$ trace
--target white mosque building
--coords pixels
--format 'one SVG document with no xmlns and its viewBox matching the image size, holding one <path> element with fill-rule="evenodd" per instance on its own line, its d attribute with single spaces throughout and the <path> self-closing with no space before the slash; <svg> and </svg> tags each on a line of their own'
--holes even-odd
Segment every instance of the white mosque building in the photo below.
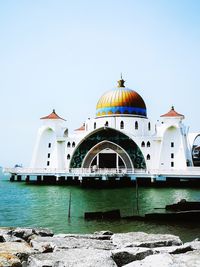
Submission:
<svg viewBox="0 0 200 267">
<path fill-rule="evenodd" d="M 104 93 L 97 103 L 96 108 L 96 116 L 92 119 L 87 119 L 83 125 L 71 134 L 66 127 L 66 120 L 57 115 L 54 109 L 50 115 L 40 118 L 43 124 L 39 129 L 31 163 L 30 169 L 36 173 L 41 172 L 66 173 L 80 173 L 78 174 L 91 173 L 118 173 L 150 175 L 160 175 L 164 174 L 183 175 L 188 173 L 191 175 L 200 175 L 199 167 L 194 167 L 193 158 L 193 154 L 194 142 L 200 133 L 189 133 L 189 128 L 183 124 L 184 115 L 180 114 L 172 107 L 170 111 L 160 116 L 160 120 L 155 123 L 148 118 L 145 102 L 139 94 L 133 90 L 124 86 L 125 81 L 121 78 L 118 82 L 118 87 Z"/>
</svg>

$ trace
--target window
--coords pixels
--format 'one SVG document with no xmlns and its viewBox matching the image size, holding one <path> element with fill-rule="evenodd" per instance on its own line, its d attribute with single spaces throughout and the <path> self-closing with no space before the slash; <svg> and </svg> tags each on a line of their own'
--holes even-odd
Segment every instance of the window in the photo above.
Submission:
<svg viewBox="0 0 200 267">
<path fill-rule="evenodd" d="M 108 126 L 108 121 L 106 121 L 105 126 Z"/>
<path fill-rule="evenodd" d="M 171 162 L 171 167 L 174 167 L 174 162 Z"/>
<path fill-rule="evenodd" d="M 48 147 L 51 148 L 51 143 L 50 144 L 49 142 Z"/>
<path fill-rule="evenodd" d="M 147 147 L 150 147 L 151 146 L 149 140 L 147 143 Z"/>
<path fill-rule="evenodd" d="M 135 125 L 135 130 L 138 130 L 138 122 L 136 120 Z"/>
<path fill-rule="evenodd" d="M 151 128 L 151 123 L 149 121 L 148 125 L 148 129 L 150 132 Z"/>
<path fill-rule="evenodd" d="M 143 141 L 142 140 L 141 147 L 145 147 L 145 142 Z"/>
<path fill-rule="evenodd" d="M 50 158 L 50 154 L 49 152 L 47 157 Z"/>
<path fill-rule="evenodd" d="M 68 154 L 67 157 L 68 161 L 70 158 L 70 154 Z"/>
<path fill-rule="evenodd" d="M 72 145 L 72 147 L 75 147 L 75 142 L 73 142 Z"/>
<path fill-rule="evenodd" d="M 120 123 L 120 129 L 124 129 L 124 122 L 122 120 Z"/>
<path fill-rule="evenodd" d="M 174 147 L 174 142 L 171 142 L 171 147 Z"/>
<path fill-rule="evenodd" d="M 150 155 L 148 154 L 147 156 L 147 160 L 150 160 Z"/>
<path fill-rule="evenodd" d="M 47 161 L 47 166 L 51 165 L 50 164 L 50 161 Z"/>
<path fill-rule="evenodd" d="M 69 141 L 67 144 L 67 147 L 70 147 L 71 145 L 71 143 Z"/>
<path fill-rule="evenodd" d="M 94 122 L 94 129 L 96 129 L 96 122 Z"/>
<path fill-rule="evenodd" d="M 174 153 L 171 153 L 171 157 L 173 160 L 174 156 Z"/>
</svg>

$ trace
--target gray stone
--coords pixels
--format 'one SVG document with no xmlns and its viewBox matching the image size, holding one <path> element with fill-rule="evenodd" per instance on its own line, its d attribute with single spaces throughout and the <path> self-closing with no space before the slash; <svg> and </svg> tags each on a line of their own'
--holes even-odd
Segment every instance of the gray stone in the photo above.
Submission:
<svg viewBox="0 0 200 267">
<path fill-rule="evenodd" d="M 52 237 L 36 237 L 35 239 L 31 240 L 30 244 L 33 248 L 39 252 L 44 253 L 51 251 L 56 251 L 69 249 L 76 248 L 90 248 L 106 250 L 111 250 L 115 248 L 111 241 L 107 240 L 102 240 L 90 239 L 86 238 L 86 239 L 82 238 L 68 237 L 62 237 L 54 236 Z"/>
<path fill-rule="evenodd" d="M 34 228 L 33 231 L 34 234 L 41 236 L 53 236 L 54 234 L 52 230 L 45 228 Z"/>
<path fill-rule="evenodd" d="M 33 248 L 30 247 L 27 243 L 23 242 L 19 243 L 21 242 L 3 242 L 5 243 L 0 243 L 0 253 L 8 253 L 16 255 L 19 253 L 25 253 L 30 254 L 35 252 Z"/>
<path fill-rule="evenodd" d="M 156 253 L 162 253 L 177 254 L 186 253 L 184 252 L 192 251 L 193 249 L 190 245 L 184 244 L 185 245 L 177 246 L 171 246 L 161 247 L 155 248 L 152 250 Z"/>
<path fill-rule="evenodd" d="M 107 235 L 99 232 L 95 234 L 58 234 L 53 236 L 56 237 L 60 237 L 64 238 L 73 237 L 79 239 L 79 238 L 82 239 L 80 238 L 89 239 L 105 240 L 109 240 L 111 239 L 111 235 Z"/>
<path fill-rule="evenodd" d="M 156 255 L 151 255 L 142 260 L 135 261 L 130 263 L 126 265 L 123 266 L 126 267 L 173 267 L 179 267 L 177 266 L 172 265 L 173 263 L 173 259 L 171 255 L 169 254 L 158 254 Z"/>
<path fill-rule="evenodd" d="M 9 253 L 1 253 L 0 251 L 0 266 L 3 267 L 22 267 L 22 265 L 20 259 L 14 255 Z"/>
<path fill-rule="evenodd" d="M 165 254 L 159 254 L 146 257 L 145 259 L 141 261 L 136 261 L 123 266 L 126 267 L 153 267 L 157 266 L 168 267 L 199 267 L 200 265 L 200 250 L 196 250 L 185 253 L 176 255 Z"/>
<path fill-rule="evenodd" d="M 114 246 L 115 244 L 118 248 L 131 247 L 145 247 L 150 248 L 168 246 L 177 245 L 175 246 L 182 245 L 182 242 L 179 237 L 173 235 L 163 234 L 165 235 L 159 234 L 149 234 L 142 232 L 128 232 L 130 233 L 116 234 L 115 234 L 111 236 L 111 241 L 112 239 Z"/>
<path fill-rule="evenodd" d="M 185 243 L 184 245 L 189 246 L 194 250 L 200 250 L 200 241 L 198 240 L 193 240 L 195 241 Z"/>
<path fill-rule="evenodd" d="M 113 260 L 110 256 L 110 252 L 109 251 L 93 249 L 88 249 L 82 248 L 84 249 L 70 249 L 63 251 L 51 253 L 39 254 L 33 255 L 29 257 L 27 265 L 29 267 L 42 267 L 46 266 L 51 267 L 105 267 L 117 267 L 116 263 Z"/>
<path fill-rule="evenodd" d="M 113 235 L 113 232 L 112 232 L 108 230 L 104 230 L 106 231 L 102 231 L 94 232 L 94 235 L 105 235 L 109 236 Z"/>
<path fill-rule="evenodd" d="M 18 228 L 20 227 L 16 228 L 12 230 L 8 233 L 9 235 L 21 238 L 26 241 L 27 241 L 30 236 L 33 235 L 33 229 L 29 228 Z"/>
<path fill-rule="evenodd" d="M 119 249 L 111 251 L 111 256 L 118 266 L 120 267 L 133 261 L 140 260 L 141 260 L 148 256 L 153 254 L 153 252 L 151 249 L 143 248 L 139 248 L 135 247 L 133 248 L 129 248 Z"/>
</svg>

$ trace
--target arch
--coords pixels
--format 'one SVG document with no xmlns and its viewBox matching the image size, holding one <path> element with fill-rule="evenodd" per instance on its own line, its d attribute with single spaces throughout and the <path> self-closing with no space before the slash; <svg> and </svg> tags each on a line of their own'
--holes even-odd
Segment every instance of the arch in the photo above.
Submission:
<svg viewBox="0 0 200 267">
<path fill-rule="evenodd" d="M 96 122 L 94 122 L 94 129 L 96 129 Z"/>
<path fill-rule="evenodd" d="M 150 160 L 151 156 L 150 158 L 150 154 L 147 154 L 147 155 L 146 159 L 149 160 Z"/>
<path fill-rule="evenodd" d="M 67 144 L 67 147 L 71 147 L 71 143 L 69 141 Z"/>
<path fill-rule="evenodd" d="M 139 125 L 138 127 L 138 121 L 136 121 L 135 124 L 135 130 L 138 130 Z"/>
<path fill-rule="evenodd" d="M 86 156 L 91 149 L 101 142 L 106 141 L 112 143 L 117 146 L 124 150 L 125 152 L 129 157 L 131 161 L 133 167 L 137 169 L 145 169 L 146 165 L 144 157 L 140 149 L 136 143 L 128 136 L 121 132 L 114 129 L 108 128 L 99 128 L 99 129 L 91 133 L 82 140 L 79 144 L 71 157 L 70 168 L 81 168 L 83 162 Z"/>
<path fill-rule="evenodd" d="M 121 121 L 120 124 L 120 129 L 124 129 L 124 121 Z"/>
<path fill-rule="evenodd" d="M 106 127 L 110 126 L 109 125 L 108 121 L 106 121 L 105 124 Z"/>
<path fill-rule="evenodd" d="M 67 160 L 71 159 L 70 158 L 70 154 L 67 155 Z"/>
<path fill-rule="evenodd" d="M 99 143 L 98 144 L 91 148 L 90 152 L 89 150 L 88 152 L 84 159 L 82 164 L 82 168 L 89 168 L 91 163 L 98 153 L 105 149 L 110 149 L 117 153 L 122 159 L 125 164 L 126 168 L 131 169 L 133 169 L 134 168 L 130 158 L 128 154 L 118 145 L 115 144 L 111 142 L 105 141 Z"/>
<path fill-rule="evenodd" d="M 72 147 L 75 147 L 75 142 L 72 142 Z"/>
<path fill-rule="evenodd" d="M 143 141 L 142 140 L 141 147 L 145 147 L 145 142 Z"/>
<path fill-rule="evenodd" d="M 151 124 L 152 123 L 148 122 L 148 128 L 149 132 L 151 129 Z"/>
<path fill-rule="evenodd" d="M 151 145 L 149 141 L 147 143 L 147 147 L 150 147 Z"/>
</svg>

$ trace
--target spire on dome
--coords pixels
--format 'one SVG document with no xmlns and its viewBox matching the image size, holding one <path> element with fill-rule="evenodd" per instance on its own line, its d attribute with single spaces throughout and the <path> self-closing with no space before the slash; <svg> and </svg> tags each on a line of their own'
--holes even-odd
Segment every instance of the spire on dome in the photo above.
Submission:
<svg viewBox="0 0 200 267">
<path fill-rule="evenodd" d="M 121 72 L 121 80 L 118 81 L 118 87 L 117 85 L 118 88 L 122 87 L 126 87 L 124 86 L 125 80 L 123 80 L 122 75 L 122 74 Z"/>
<path fill-rule="evenodd" d="M 42 119 L 58 119 L 66 121 L 66 120 L 57 115 L 57 112 L 56 114 L 55 109 L 53 109 L 52 113 L 44 117 L 39 118 Z"/>
</svg>

